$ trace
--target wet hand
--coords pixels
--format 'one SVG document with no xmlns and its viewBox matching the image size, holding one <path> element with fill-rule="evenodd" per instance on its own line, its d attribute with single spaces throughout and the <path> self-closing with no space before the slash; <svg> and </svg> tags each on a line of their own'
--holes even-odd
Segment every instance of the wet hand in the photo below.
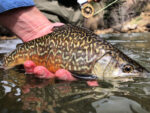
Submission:
<svg viewBox="0 0 150 113">
<path fill-rule="evenodd" d="M 50 72 L 48 69 L 43 66 L 36 66 L 34 62 L 32 61 L 27 61 L 24 63 L 24 67 L 27 74 L 35 74 L 36 77 L 45 79 L 56 78 L 60 80 L 71 81 L 73 81 L 78 80 L 72 76 L 70 72 L 64 69 L 60 69 L 54 73 Z"/>
<path fill-rule="evenodd" d="M 32 61 L 27 61 L 24 63 L 24 67 L 27 74 L 35 74 L 35 76 L 39 78 L 46 79 L 56 78 L 60 80 L 70 81 L 74 81 L 78 80 L 74 77 L 72 75 L 70 72 L 64 69 L 60 69 L 58 70 L 54 73 L 50 72 L 48 69 L 43 66 L 36 66 L 34 62 Z M 98 82 L 96 81 L 87 81 L 87 84 L 90 86 L 98 86 Z"/>
</svg>

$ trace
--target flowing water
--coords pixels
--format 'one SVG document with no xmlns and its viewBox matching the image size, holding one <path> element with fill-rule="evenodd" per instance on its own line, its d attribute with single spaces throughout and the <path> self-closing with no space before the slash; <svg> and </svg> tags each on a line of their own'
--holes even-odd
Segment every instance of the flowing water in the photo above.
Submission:
<svg viewBox="0 0 150 113">
<path fill-rule="evenodd" d="M 120 83 L 118 87 L 114 88 L 113 83 L 108 83 L 103 81 L 99 81 L 99 87 L 91 87 L 87 85 L 85 81 L 80 81 L 69 83 L 70 82 L 59 81 L 55 84 L 53 84 L 53 80 L 43 80 L 35 78 L 31 75 L 26 75 L 23 69 L 13 69 L 6 71 L 0 68 L 0 113 L 150 113 L 150 78 L 137 80 L 133 82 Z M 148 69 L 150 69 L 150 33 L 134 33 L 136 34 L 102 35 L 103 39 L 104 38 L 114 45 L 116 46 L 126 54 L 135 60 Z M 0 65 L 4 54 L 5 54 L 15 49 L 16 44 L 22 42 L 16 39 L 14 40 L 0 40 Z"/>
</svg>

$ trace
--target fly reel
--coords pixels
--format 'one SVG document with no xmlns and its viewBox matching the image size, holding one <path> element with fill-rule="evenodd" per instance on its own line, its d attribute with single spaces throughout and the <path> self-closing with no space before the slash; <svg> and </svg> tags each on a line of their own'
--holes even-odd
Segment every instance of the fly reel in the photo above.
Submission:
<svg viewBox="0 0 150 113">
<path fill-rule="evenodd" d="M 82 15 L 86 18 L 90 18 L 91 17 L 94 15 L 94 6 L 93 8 L 92 4 L 88 3 L 85 3 L 82 7 L 81 11 Z"/>
<path fill-rule="evenodd" d="M 89 18 L 98 14 L 99 12 L 97 11 L 100 11 L 102 7 L 101 8 L 100 3 L 95 2 L 91 1 L 93 2 L 88 2 L 82 5 L 81 10 L 82 15 L 86 18 Z"/>
</svg>

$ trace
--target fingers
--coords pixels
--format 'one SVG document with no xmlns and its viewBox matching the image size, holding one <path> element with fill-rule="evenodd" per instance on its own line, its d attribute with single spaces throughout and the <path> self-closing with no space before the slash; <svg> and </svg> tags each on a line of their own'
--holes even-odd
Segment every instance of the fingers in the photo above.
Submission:
<svg viewBox="0 0 150 113">
<path fill-rule="evenodd" d="M 34 62 L 29 60 L 25 62 L 24 63 L 24 68 L 27 74 L 33 74 L 34 70 L 34 69 L 36 66 Z"/>
<path fill-rule="evenodd" d="M 36 64 L 32 61 L 29 60 L 24 63 L 24 68 L 27 74 L 35 74 L 36 77 L 41 78 L 50 79 L 48 78 L 53 78 L 56 76 L 54 74 L 48 71 L 45 67 L 41 66 L 36 66 Z"/>
<path fill-rule="evenodd" d="M 68 71 L 64 69 L 59 69 L 58 72 L 57 70 L 55 74 L 51 73 L 48 69 L 43 66 L 36 66 L 34 62 L 32 61 L 27 61 L 24 63 L 24 67 L 27 74 L 35 74 L 36 77 L 46 79 L 55 78 L 55 77 L 60 80 L 71 81 L 76 81 L 77 79 L 73 77 L 71 73 Z"/>
<path fill-rule="evenodd" d="M 99 86 L 98 82 L 96 81 L 87 81 L 87 84 L 90 86 Z"/>
<path fill-rule="evenodd" d="M 58 79 L 68 81 L 76 81 L 77 79 L 72 76 L 70 72 L 64 69 L 58 69 L 60 70 L 56 71 L 55 75 Z"/>
<path fill-rule="evenodd" d="M 49 26 L 50 33 L 53 32 L 53 28 L 56 27 L 58 27 L 63 25 L 65 24 L 61 23 L 57 22 L 58 23 L 52 23 L 51 26 Z"/>
<path fill-rule="evenodd" d="M 34 68 L 34 74 L 37 76 L 35 77 L 47 79 L 54 78 L 56 76 L 48 70 L 46 70 L 48 69 L 42 66 L 38 66 Z"/>
<path fill-rule="evenodd" d="M 53 27 L 57 26 L 61 26 L 65 24 L 58 22 L 54 23 L 53 22 Z"/>
</svg>

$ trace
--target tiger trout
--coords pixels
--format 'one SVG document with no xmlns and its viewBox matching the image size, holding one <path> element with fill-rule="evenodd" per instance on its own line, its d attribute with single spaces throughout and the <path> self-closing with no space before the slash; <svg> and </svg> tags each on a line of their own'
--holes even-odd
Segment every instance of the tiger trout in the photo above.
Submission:
<svg viewBox="0 0 150 113">
<path fill-rule="evenodd" d="M 76 77 L 86 79 L 93 79 L 118 78 L 122 78 L 129 77 L 127 78 L 136 77 L 142 77 L 147 75 L 148 71 L 138 63 L 127 56 L 122 52 L 118 49 L 91 31 L 85 28 L 83 28 L 71 25 L 64 25 L 60 27 L 55 27 L 53 32 L 48 35 L 42 37 L 22 44 L 16 47 L 16 50 L 15 50 L 4 58 L 4 67 L 8 69 L 20 64 L 24 64 L 23 63 L 28 60 L 31 60 L 37 65 L 45 66 L 49 71 L 54 73 L 59 69 L 65 69 L 69 71 Z"/>
</svg>

